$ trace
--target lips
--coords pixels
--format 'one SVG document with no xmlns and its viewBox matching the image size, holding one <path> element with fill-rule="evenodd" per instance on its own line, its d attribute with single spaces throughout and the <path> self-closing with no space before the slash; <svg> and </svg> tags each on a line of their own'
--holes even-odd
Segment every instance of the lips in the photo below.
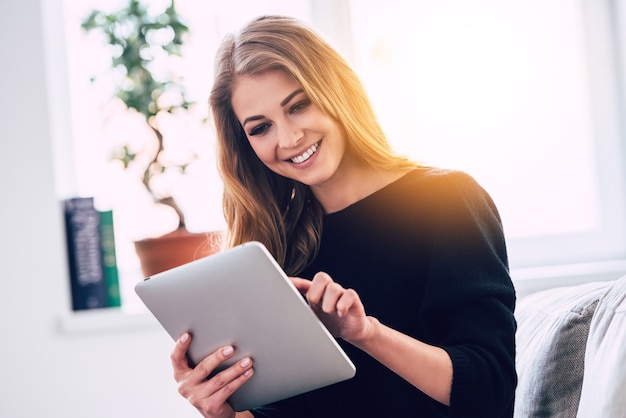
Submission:
<svg viewBox="0 0 626 418">
<path fill-rule="evenodd" d="M 296 164 L 300 164 L 305 162 L 306 161 L 316 152 L 320 145 L 321 141 L 318 141 L 318 142 L 314 144 L 300 155 L 292 158 L 291 157 L 290 161 Z"/>
</svg>

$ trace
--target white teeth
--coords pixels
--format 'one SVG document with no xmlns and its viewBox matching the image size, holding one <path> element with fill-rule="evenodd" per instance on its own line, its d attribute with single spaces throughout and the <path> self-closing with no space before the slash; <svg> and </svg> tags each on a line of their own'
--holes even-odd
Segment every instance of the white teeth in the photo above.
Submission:
<svg viewBox="0 0 626 418">
<path fill-rule="evenodd" d="M 306 161 L 315 153 L 319 146 L 319 142 L 318 142 L 314 144 L 302 154 L 302 155 L 291 158 L 291 161 L 298 164 Z"/>
</svg>

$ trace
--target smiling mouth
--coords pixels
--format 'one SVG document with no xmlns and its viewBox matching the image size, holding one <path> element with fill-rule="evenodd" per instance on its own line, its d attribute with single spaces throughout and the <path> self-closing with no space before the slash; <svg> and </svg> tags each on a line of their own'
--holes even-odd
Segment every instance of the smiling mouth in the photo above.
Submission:
<svg viewBox="0 0 626 418">
<path fill-rule="evenodd" d="M 289 160 L 293 162 L 293 163 L 300 164 L 306 161 L 316 152 L 320 145 L 321 141 L 318 141 L 318 142 L 314 144 L 303 153 L 301 155 L 294 157 Z"/>
</svg>

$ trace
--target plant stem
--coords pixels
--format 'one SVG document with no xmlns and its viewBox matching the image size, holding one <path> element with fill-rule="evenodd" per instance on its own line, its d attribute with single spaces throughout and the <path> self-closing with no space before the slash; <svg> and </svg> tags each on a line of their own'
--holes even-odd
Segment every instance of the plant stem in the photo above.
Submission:
<svg viewBox="0 0 626 418">
<path fill-rule="evenodd" d="M 172 197 L 158 198 L 151 186 L 151 181 L 153 174 L 153 167 L 159 167 L 159 157 L 164 150 L 163 141 L 163 136 L 159 129 L 154 126 L 150 123 L 148 123 L 155 135 L 158 143 L 158 147 L 156 152 L 144 171 L 142 182 L 143 182 L 144 186 L 153 198 L 156 203 L 170 206 L 176 213 L 179 219 L 179 223 L 178 228 L 186 228 L 184 215 L 181 209 Z"/>
</svg>

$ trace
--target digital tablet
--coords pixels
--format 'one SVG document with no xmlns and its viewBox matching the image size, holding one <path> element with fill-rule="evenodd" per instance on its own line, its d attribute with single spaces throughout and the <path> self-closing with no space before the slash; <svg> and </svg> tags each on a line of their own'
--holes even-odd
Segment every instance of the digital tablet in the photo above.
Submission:
<svg viewBox="0 0 626 418">
<path fill-rule="evenodd" d="M 139 297 L 175 341 L 187 330 L 193 337 L 187 356 L 194 365 L 219 348 L 230 344 L 236 348 L 236 353 L 222 368 L 228 367 L 248 355 L 253 359 L 255 372 L 248 382 L 232 395 L 229 402 L 236 411 L 247 410 L 348 379 L 355 375 L 355 367 L 336 341 L 310 308 L 302 296 L 264 246 L 257 242 L 249 242 L 152 276 L 136 285 L 135 290 Z"/>
</svg>

